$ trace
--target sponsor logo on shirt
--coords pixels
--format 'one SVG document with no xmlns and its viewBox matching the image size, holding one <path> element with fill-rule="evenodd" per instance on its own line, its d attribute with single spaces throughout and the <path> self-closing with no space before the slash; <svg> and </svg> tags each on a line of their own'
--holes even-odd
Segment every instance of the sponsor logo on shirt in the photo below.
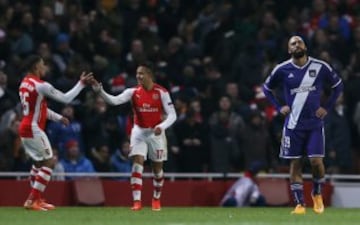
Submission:
<svg viewBox="0 0 360 225">
<path fill-rule="evenodd" d="M 295 94 L 296 93 L 308 92 L 316 90 L 316 87 L 314 86 L 305 86 L 296 88 L 290 90 L 291 95 Z"/>
<path fill-rule="evenodd" d="M 157 108 L 153 107 L 152 108 L 150 104 L 144 103 L 143 103 L 142 107 L 138 107 L 137 110 L 140 112 L 157 112 L 160 110 Z"/>
</svg>

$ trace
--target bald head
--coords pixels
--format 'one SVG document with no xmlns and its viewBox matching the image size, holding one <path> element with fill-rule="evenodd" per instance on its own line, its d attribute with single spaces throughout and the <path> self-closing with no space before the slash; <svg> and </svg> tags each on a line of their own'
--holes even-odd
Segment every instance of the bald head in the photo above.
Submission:
<svg viewBox="0 0 360 225">
<path fill-rule="evenodd" d="M 288 46 L 288 52 L 292 57 L 296 59 L 301 58 L 305 56 L 307 52 L 307 48 L 304 41 L 303 40 L 300 36 L 293 36 L 289 39 Z"/>
</svg>

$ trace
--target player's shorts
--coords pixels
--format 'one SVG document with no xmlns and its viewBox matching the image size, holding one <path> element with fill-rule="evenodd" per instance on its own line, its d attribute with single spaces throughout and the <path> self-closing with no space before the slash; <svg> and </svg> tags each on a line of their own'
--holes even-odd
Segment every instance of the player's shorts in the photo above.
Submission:
<svg viewBox="0 0 360 225">
<path fill-rule="evenodd" d="M 317 128 L 310 130 L 294 130 L 286 128 L 283 129 L 283 133 L 281 142 L 280 153 L 280 158 L 300 158 L 304 156 L 310 157 L 324 157 L 325 152 L 324 145 L 325 140 L 324 135 L 324 131 L 323 127 L 319 127 L 321 128 Z"/>
<path fill-rule="evenodd" d="M 140 155 L 147 159 L 147 155 L 153 162 L 161 162 L 167 160 L 167 142 L 164 130 L 159 136 L 155 136 L 152 128 L 142 128 L 136 125 L 132 128 L 130 142 L 130 146 L 131 152 L 130 150 L 129 156 Z"/>
<path fill-rule="evenodd" d="M 31 138 L 27 138 L 21 137 L 21 140 L 24 147 L 26 153 L 35 161 L 41 161 L 45 160 L 50 159 L 53 157 L 53 152 L 51 146 L 51 145 L 45 132 L 38 128 L 39 129 L 33 129 L 33 137 Z"/>
</svg>

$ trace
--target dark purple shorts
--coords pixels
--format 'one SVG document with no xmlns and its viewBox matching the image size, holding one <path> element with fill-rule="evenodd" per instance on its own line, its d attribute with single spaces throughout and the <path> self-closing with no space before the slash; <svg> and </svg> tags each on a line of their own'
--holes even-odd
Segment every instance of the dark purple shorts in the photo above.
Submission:
<svg viewBox="0 0 360 225">
<path fill-rule="evenodd" d="M 325 150 L 324 149 L 324 131 L 323 127 L 310 130 L 293 130 L 286 128 L 283 129 L 283 133 L 282 138 L 280 150 L 280 158 L 299 158 L 304 156 L 311 157 L 324 157 Z"/>
</svg>

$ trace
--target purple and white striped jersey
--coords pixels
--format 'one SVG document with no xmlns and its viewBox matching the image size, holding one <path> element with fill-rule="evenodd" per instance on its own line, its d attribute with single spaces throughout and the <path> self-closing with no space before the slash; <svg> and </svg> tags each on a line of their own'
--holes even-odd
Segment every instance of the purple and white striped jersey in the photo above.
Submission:
<svg viewBox="0 0 360 225">
<path fill-rule="evenodd" d="M 290 129 L 308 130 L 323 126 L 323 120 L 315 116 L 316 110 L 321 106 L 328 110 L 332 107 L 334 101 L 328 101 L 326 105 L 321 105 L 321 99 L 323 87 L 326 82 L 329 82 L 332 88 L 342 90 L 342 80 L 337 74 L 326 62 L 308 56 L 308 60 L 306 64 L 300 67 L 293 63 L 292 58 L 277 65 L 266 80 L 263 89 L 265 94 L 274 105 L 280 110 L 281 106 L 270 92 L 278 87 L 283 86 L 285 104 L 289 106 L 291 110 L 290 114 L 286 117 L 285 126 Z"/>
</svg>

